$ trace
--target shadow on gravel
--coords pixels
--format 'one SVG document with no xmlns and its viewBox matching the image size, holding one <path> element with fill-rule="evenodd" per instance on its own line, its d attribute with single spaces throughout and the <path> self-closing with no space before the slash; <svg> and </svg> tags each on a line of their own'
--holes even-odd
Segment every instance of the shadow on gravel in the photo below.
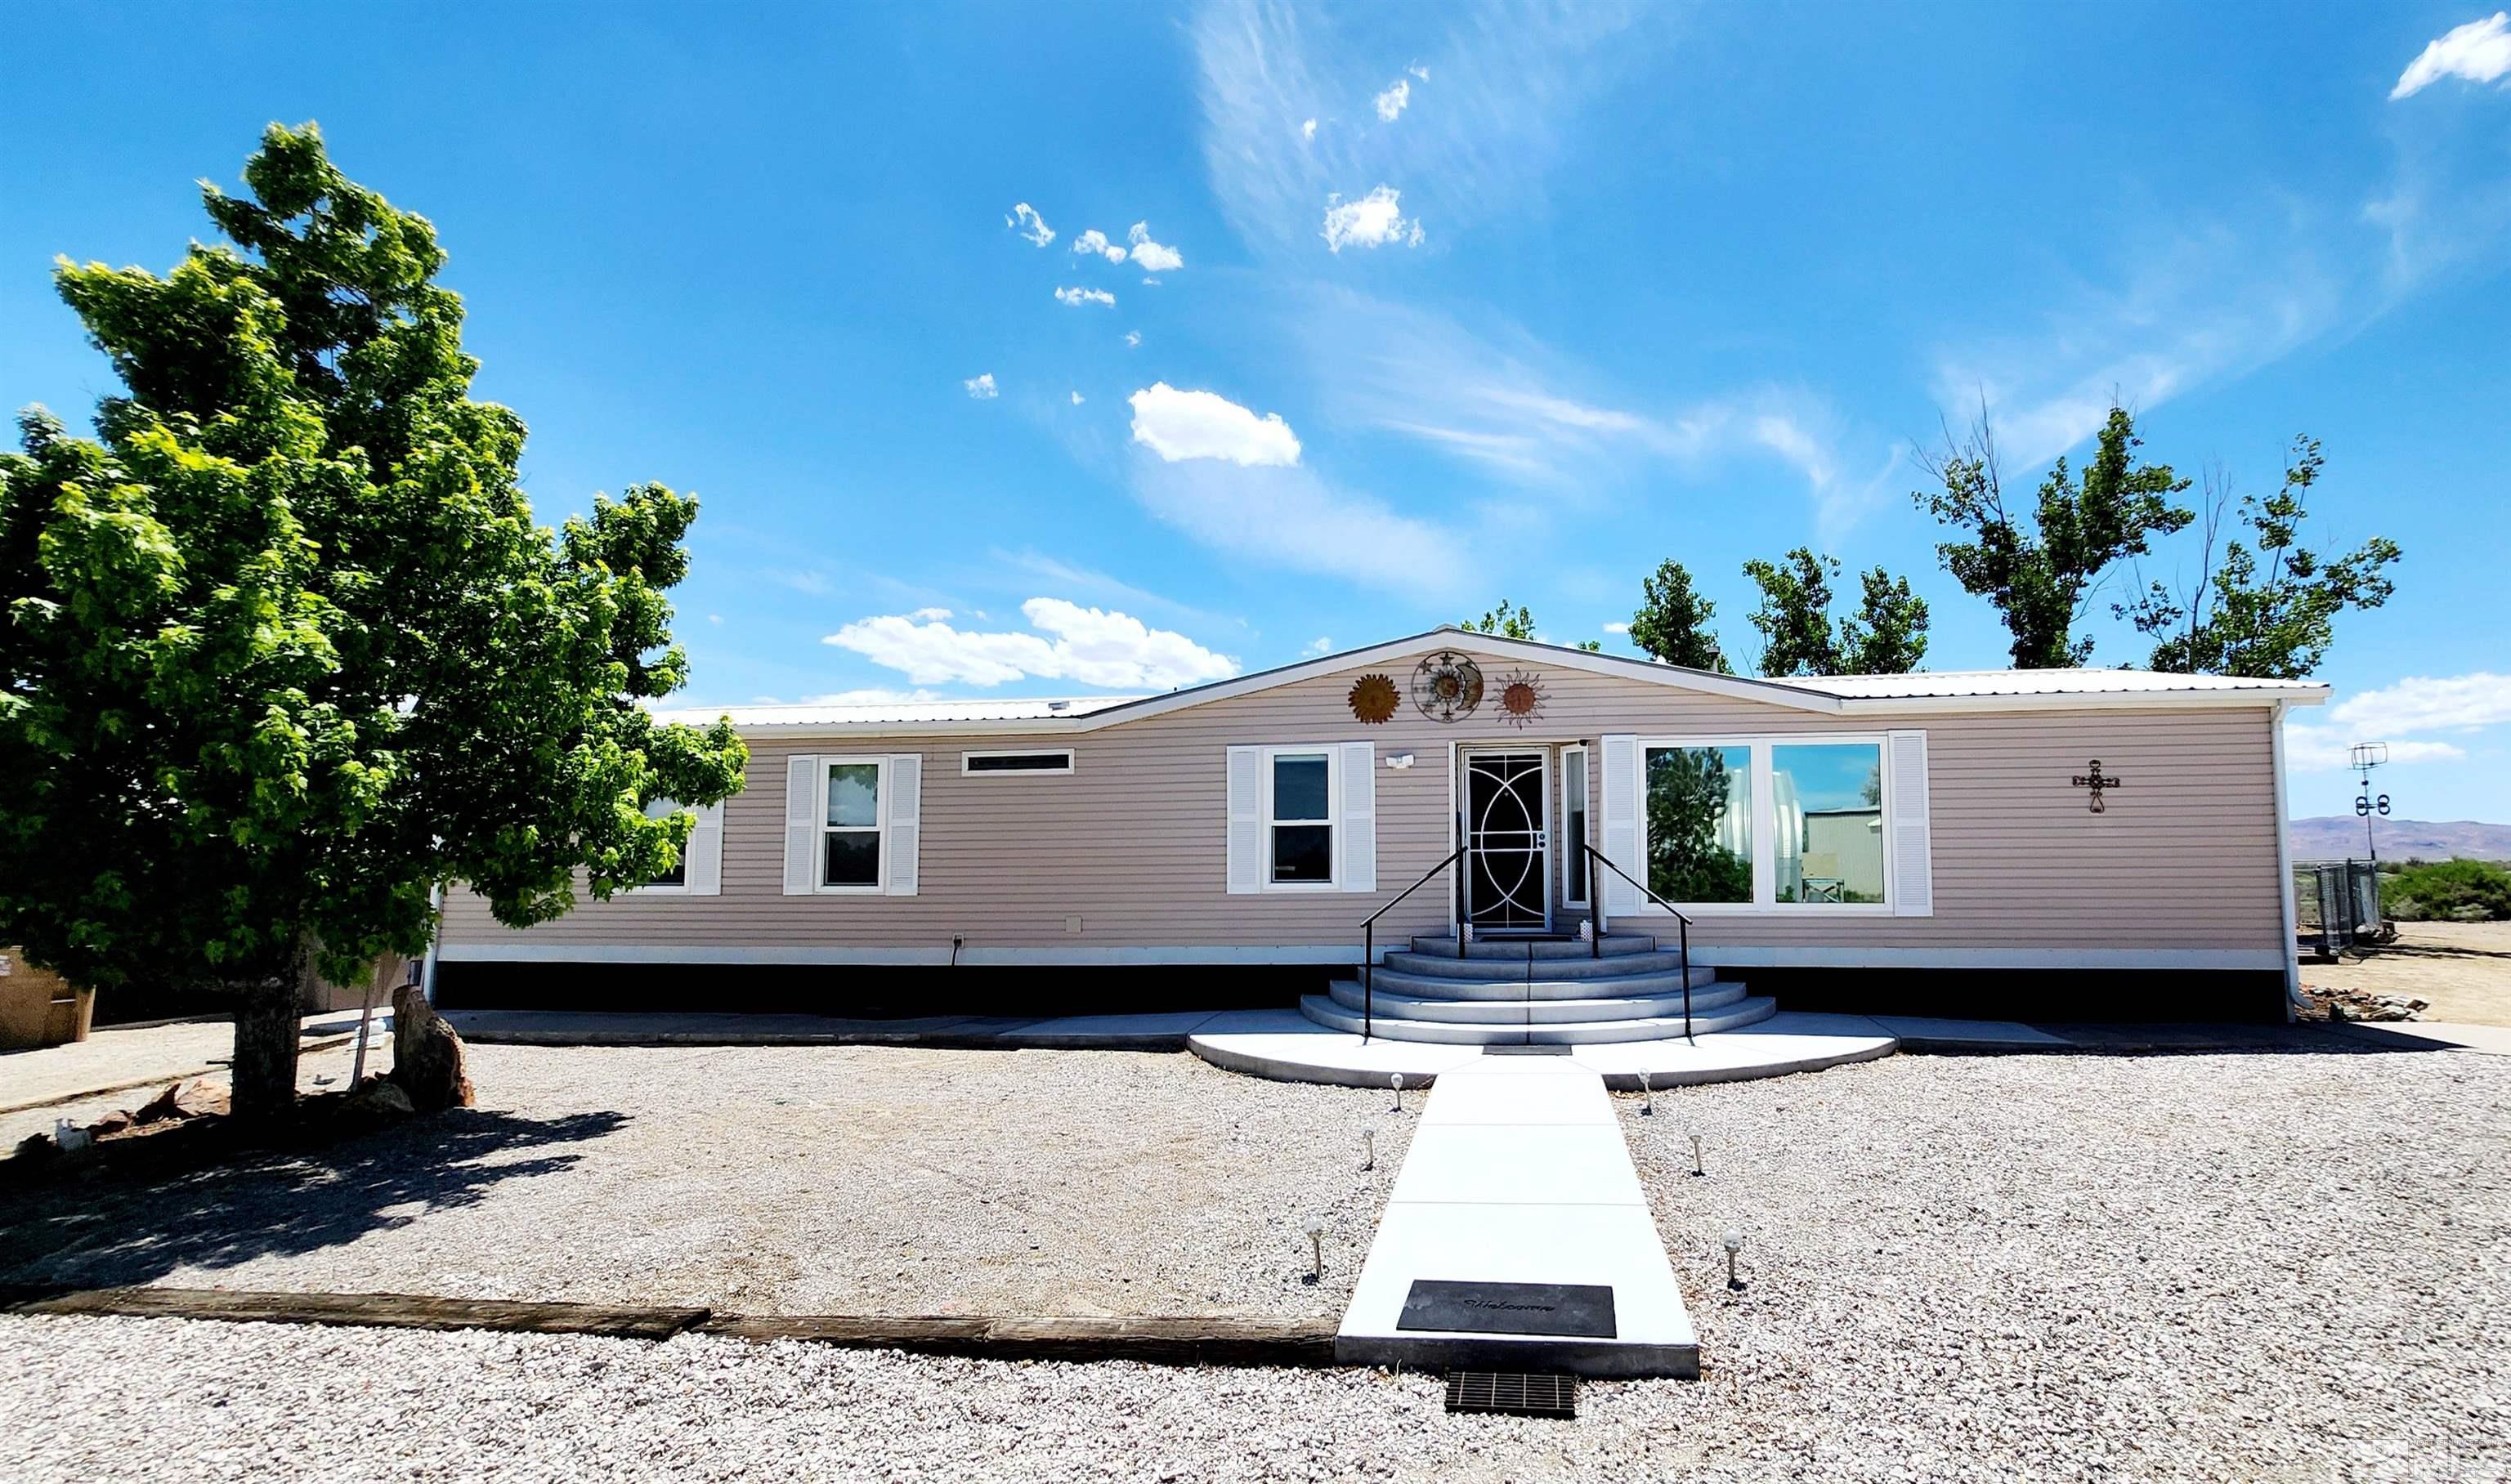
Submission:
<svg viewBox="0 0 2511 1484">
<path fill-rule="evenodd" d="M 601 1138 L 627 1123 L 627 1115 L 605 1110 L 543 1119 L 462 1108 L 323 1148 L 281 1152 L 170 1177 L 103 1173 L 12 1194 L 0 1211 L 0 1283 L 114 1286 L 150 1282 L 185 1265 L 229 1268 L 263 1255 L 299 1255 L 350 1242 L 368 1232 L 405 1226 L 431 1211 L 471 1204 L 499 1183 L 562 1172 L 581 1160 L 577 1153 L 528 1153 Z"/>
</svg>

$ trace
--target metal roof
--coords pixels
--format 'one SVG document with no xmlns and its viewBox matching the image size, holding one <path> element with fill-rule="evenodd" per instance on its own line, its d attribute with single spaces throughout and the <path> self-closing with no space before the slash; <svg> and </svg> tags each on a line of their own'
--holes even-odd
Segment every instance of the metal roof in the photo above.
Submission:
<svg viewBox="0 0 2511 1484">
<path fill-rule="evenodd" d="M 1845 699 L 2159 695 L 2203 692 L 2269 692 L 2298 696 L 2323 694 L 2326 686 L 2311 682 L 2101 668 L 1941 671 L 1786 678 L 1776 682 Z"/>
<path fill-rule="evenodd" d="M 1831 715 L 2228 705 L 2272 706 L 2318 704 L 2329 694 L 2326 684 L 2116 669 L 1980 670 L 1777 679 L 1725 675 L 1443 626 L 1438 629 L 1159 695 L 913 702 L 847 705 L 816 704 L 679 708 L 656 713 L 660 719 L 704 723 L 727 715 L 740 730 L 883 733 L 906 735 L 1046 733 L 1091 731 L 1410 654 L 1423 647 L 1446 644 L 1633 680 Z"/>
<path fill-rule="evenodd" d="M 656 711 L 657 720 L 705 724 L 728 715 L 738 728 L 814 728 L 919 725 L 952 726 L 1070 719 L 1148 698 L 1120 695 L 1066 698 L 1007 698 L 834 704 L 808 704 L 715 707 L 685 707 Z"/>
</svg>

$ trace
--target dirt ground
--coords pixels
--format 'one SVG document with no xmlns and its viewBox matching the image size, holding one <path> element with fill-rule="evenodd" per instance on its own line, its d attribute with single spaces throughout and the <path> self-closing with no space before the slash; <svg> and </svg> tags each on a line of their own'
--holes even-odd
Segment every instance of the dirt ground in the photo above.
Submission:
<svg viewBox="0 0 2511 1484">
<path fill-rule="evenodd" d="M 2304 960 L 2300 966 L 2301 981 L 2308 986 L 2360 989 L 2371 993 L 2412 995 L 2431 1002 L 2421 1018 L 2434 1021 L 2511 1026 L 2511 922 L 2466 923 L 2399 923 L 2399 941 L 2361 958 L 2348 957 L 2334 965 Z"/>
</svg>

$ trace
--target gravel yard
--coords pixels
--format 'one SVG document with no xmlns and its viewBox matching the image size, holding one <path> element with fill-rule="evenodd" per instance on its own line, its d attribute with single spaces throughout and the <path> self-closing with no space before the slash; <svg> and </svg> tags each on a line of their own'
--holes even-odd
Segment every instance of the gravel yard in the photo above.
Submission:
<svg viewBox="0 0 2511 1484">
<path fill-rule="evenodd" d="M 1089 1314 L 1233 1313 L 1338 1317 L 1415 1120 L 1391 1115 L 1386 1093 L 1266 1083 L 1220 1071 L 1183 1053 L 933 1051 L 889 1047 L 563 1048 L 472 1046 L 483 1107 L 308 1157 L 200 1175 L 155 1190 L 63 1186 L 0 1216 L 1 1279 L 704 1305 L 743 1313 Z M 1311 1285 L 1306 1225 L 1321 1218 L 1329 1233 L 1325 1281 Z M 1375 1130 L 1377 1168 L 1362 1170 L 1362 1130 Z"/>
<path fill-rule="evenodd" d="M 1704 1380 L 1587 1386 L 1576 1424 L 1445 1416 L 1434 1380 L 1379 1374 L 980 1362 L 688 1337 L 667 1343 L 113 1319 L 0 1319 L 0 1477 L 44 1479 L 263 1475 L 280 1460 L 340 1477 L 1343 1478 L 2069 1478 L 2474 1479 L 2511 1476 L 2511 1060 L 2467 1053 L 1899 1058 L 1809 1076 L 1672 1091 L 1617 1104 L 1702 1337 Z M 751 1266 L 691 1254 L 685 1279 L 740 1275 L 803 1308 L 941 1307 L 946 1294 L 1157 1293 L 1173 1308 L 1200 1289 L 1307 1312 L 1339 1300 L 1281 1279 L 1280 1237 L 1241 1239 L 1266 1202 L 1199 1228 L 1125 1159 L 1137 1143 L 1212 1179 L 1229 1159 L 1294 1207 L 1303 1183 L 1363 1204 L 1382 1198 L 1303 1120 L 1393 1130 L 1380 1096 L 1229 1079 L 1178 1056 L 801 1051 L 744 1080 L 818 1112 L 829 1156 L 772 1199 L 732 1174 L 735 1130 L 702 1134 L 747 1102 L 716 1052 L 515 1052 L 494 1054 L 490 1085 L 547 1118 L 615 1106 L 630 1120 L 592 1139 L 482 1155 L 476 1162 L 581 1158 L 288 1257 L 170 1271 L 170 1280 L 431 1290 L 715 1297 L 671 1286 L 654 1256 L 753 1241 Z M 1074 1249 L 1051 1265 L 1005 1239 L 868 1266 L 901 1221 L 936 1242 L 1003 1209 L 993 1231 L 1053 1223 Z M 609 1275 L 568 1275 L 594 1209 L 610 1200 L 636 1230 L 602 1249 Z M 904 1181 L 894 1208 L 816 1205 L 824 1188 L 871 1177 Z M 915 1111 L 885 1125 L 886 1156 L 834 1130 L 892 1099 Z M 1745 1292 L 1725 1289 L 1719 1233 L 1743 1227 Z M 988 1155 L 1009 1117 L 1047 1131 L 1018 1158 Z M 645 1092 L 588 1102 L 579 1091 L 634 1065 Z M 670 1160 L 614 1145 L 644 1122 Z M 1706 1135 L 1710 1178 L 1689 1176 L 1688 1133 Z M 682 1183 L 719 1191 L 713 1213 Z"/>
</svg>

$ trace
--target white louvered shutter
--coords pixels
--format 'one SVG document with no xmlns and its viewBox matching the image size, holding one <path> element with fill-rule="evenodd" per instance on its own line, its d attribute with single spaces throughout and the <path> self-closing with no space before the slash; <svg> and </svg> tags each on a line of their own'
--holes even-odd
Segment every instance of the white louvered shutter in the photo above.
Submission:
<svg viewBox="0 0 2511 1484">
<path fill-rule="evenodd" d="M 1601 738 L 1602 854 L 1633 878 L 1642 879 L 1640 853 L 1641 762 L 1637 735 L 1607 735 Z M 1612 870 L 1600 871 L 1604 909 L 1608 918 L 1637 915 L 1642 900 L 1636 885 Z"/>
<path fill-rule="evenodd" d="M 685 852 L 685 890 L 688 894 L 720 895 L 723 804 L 719 803 L 695 810 L 696 822 Z"/>
<path fill-rule="evenodd" d="M 1342 855 L 1341 890 L 1347 893 L 1369 893 L 1376 891 L 1376 847 L 1374 810 L 1374 744 L 1364 742 L 1340 743 L 1341 828 L 1339 832 Z"/>
<path fill-rule="evenodd" d="M 816 818 L 819 758 L 814 755 L 789 756 L 785 815 L 784 894 L 813 894 L 819 879 L 819 822 Z"/>
<path fill-rule="evenodd" d="M 889 756 L 887 814 L 888 877 L 884 894 L 909 896 L 917 894 L 920 829 L 921 754 L 897 754 Z"/>
<path fill-rule="evenodd" d="M 1931 836 L 1926 736 L 1923 730 L 1887 732 L 1891 784 L 1891 843 L 1895 916 L 1932 916 Z"/>
<path fill-rule="evenodd" d="M 1262 749 L 1255 746 L 1232 746 L 1227 751 L 1226 891 L 1236 894 L 1259 893 L 1262 889 L 1264 849 Z"/>
</svg>

